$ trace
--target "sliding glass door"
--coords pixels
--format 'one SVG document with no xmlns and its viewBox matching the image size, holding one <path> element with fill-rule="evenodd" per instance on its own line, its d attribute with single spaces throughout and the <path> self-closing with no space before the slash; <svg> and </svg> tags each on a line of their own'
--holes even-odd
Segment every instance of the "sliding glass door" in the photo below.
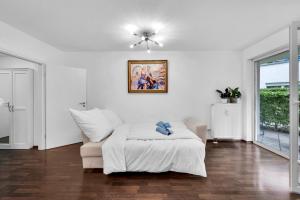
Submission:
<svg viewBox="0 0 300 200">
<path fill-rule="evenodd" d="M 290 38 L 289 51 L 282 51 L 259 60 L 255 61 L 256 79 L 255 95 L 256 115 L 256 130 L 254 138 L 254 143 L 281 155 L 289 158 L 290 162 L 290 187 L 291 191 L 300 194 L 300 175 L 299 138 L 300 128 L 299 124 L 300 86 L 299 52 L 300 36 L 300 22 L 293 22 L 290 27 Z"/>
<path fill-rule="evenodd" d="M 256 130 L 254 140 L 255 143 L 261 146 L 285 157 L 290 157 L 290 141 L 299 143 L 299 137 L 295 137 L 291 141 L 290 131 L 293 125 L 291 123 L 291 116 L 297 112 L 297 118 L 293 117 L 293 118 L 298 124 L 296 129 L 299 133 L 299 111 L 294 111 L 299 107 L 298 96 L 293 99 L 293 104 L 290 104 L 291 89 L 298 91 L 294 96 L 300 94 L 300 87 L 299 70 L 292 69 L 290 59 L 290 50 L 284 50 L 255 61 L 256 79 L 255 101 L 256 111 Z M 294 44 L 296 49 L 292 53 L 296 55 L 294 65 L 299 69 L 299 45 L 300 40 L 298 40 L 299 42 Z M 295 40 L 300 39 L 300 30 L 294 31 L 297 35 Z M 297 146 L 297 159 L 299 159 L 299 145 Z M 293 110 L 290 109 L 292 105 Z"/>
<path fill-rule="evenodd" d="M 254 139 L 255 143 L 266 148 L 283 156 L 288 157 L 289 153 L 289 51 L 283 51 L 283 52 L 272 55 L 257 61 L 256 63 L 256 133 Z"/>
</svg>

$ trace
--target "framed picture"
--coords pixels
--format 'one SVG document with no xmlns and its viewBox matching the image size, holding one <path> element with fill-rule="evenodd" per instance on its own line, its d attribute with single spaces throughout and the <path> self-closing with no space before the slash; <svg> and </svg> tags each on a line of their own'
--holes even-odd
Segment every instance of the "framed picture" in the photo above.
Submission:
<svg viewBox="0 0 300 200">
<path fill-rule="evenodd" d="M 168 61 L 166 60 L 129 60 L 128 63 L 128 92 L 131 93 L 167 93 L 168 91 Z"/>
</svg>

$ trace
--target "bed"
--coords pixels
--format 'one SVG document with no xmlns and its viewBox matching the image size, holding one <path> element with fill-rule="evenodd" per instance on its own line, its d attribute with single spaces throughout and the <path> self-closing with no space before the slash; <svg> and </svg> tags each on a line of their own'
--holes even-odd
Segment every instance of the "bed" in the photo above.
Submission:
<svg viewBox="0 0 300 200">
<path fill-rule="evenodd" d="M 193 174 L 205 177 L 207 176 L 204 162 L 205 156 L 206 132 L 207 127 L 194 119 L 190 118 L 180 122 L 171 122 L 174 134 L 167 136 L 155 132 L 155 123 L 122 124 L 107 138 L 100 142 L 90 142 L 84 136 L 84 143 L 81 147 L 80 151 L 83 163 L 83 168 L 103 168 L 104 174 L 110 174 L 116 172 L 147 172 L 156 173 L 170 171 Z"/>
</svg>

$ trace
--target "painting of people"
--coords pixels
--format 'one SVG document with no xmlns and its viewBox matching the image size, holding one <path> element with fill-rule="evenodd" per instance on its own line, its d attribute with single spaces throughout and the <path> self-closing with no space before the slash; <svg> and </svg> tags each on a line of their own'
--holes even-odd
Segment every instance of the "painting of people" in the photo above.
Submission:
<svg viewBox="0 0 300 200">
<path fill-rule="evenodd" d="M 167 93 L 168 89 L 168 64 L 167 60 L 129 60 L 128 63 L 128 92 L 131 93 Z"/>
</svg>

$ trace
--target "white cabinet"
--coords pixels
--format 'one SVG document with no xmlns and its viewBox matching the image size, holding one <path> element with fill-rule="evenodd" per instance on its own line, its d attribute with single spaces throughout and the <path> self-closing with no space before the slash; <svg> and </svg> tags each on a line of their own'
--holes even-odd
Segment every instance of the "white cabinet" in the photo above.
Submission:
<svg viewBox="0 0 300 200">
<path fill-rule="evenodd" d="M 0 108 L 0 149 L 30 149 L 33 145 L 33 75 L 32 70 L 28 69 L 16 69 L 10 70 L 0 70 L 0 98 L 5 102 Z"/>
<path fill-rule="evenodd" d="M 242 132 L 241 134 L 242 129 L 241 122 L 242 124 L 241 116 L 242 118 L 241 109 L 241 104 L 238 103 L 234 104 L 228 104 L 216 103 L 218 104 L 213 104 L 211 110 L 211 124 L 212 136 L 217 139 L 241 139 L 242 137 Z"/>
</svg>

